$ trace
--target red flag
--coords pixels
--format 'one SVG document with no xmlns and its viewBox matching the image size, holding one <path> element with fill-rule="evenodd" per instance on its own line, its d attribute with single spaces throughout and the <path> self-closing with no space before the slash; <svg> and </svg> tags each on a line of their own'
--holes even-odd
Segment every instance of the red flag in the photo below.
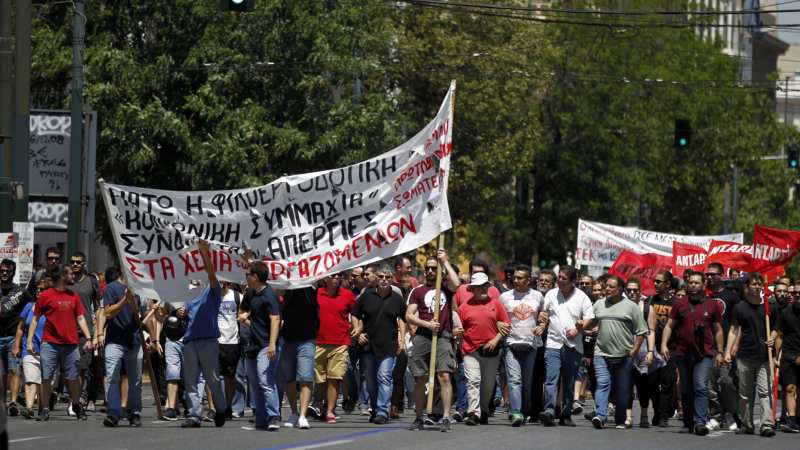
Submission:
<svg viewBox="0 0 800 450">
<path fill-rule="evenodd" d="M 682 277 L 686 269 L 691 269 L 700 272 L 704 271 L 706 265 L 707 251 L 702 247 L 690 244 L 681 243 L 673 240 L 672 269 L 673 276 Z"/>
<path fill-rule="evenodd" d="M 651 295 L 655 294 L 654 282 L 653 281 L 658 272 L 665 270 L 671 270 L 672 266 L 672 257 L 652 253 L 640 254 L 627 250 L 623 250 L 619 255 L 610 269 L 608 273 L 619 276 L 626 280 L 632 277 L 639 278 L 643 295 Z"/>
<path fill-rule="evenodd" d="M 712 240 L 710 244 L 706 261 L 707 265 L 713 262 L 720 263 L 727 269 L 735 269 L 741 271 L 749 271 L 752 263 L 752 246 L 734 242 L 724 241 Z"/>
<path fill-rule="evenodd" d="M 783 266 L 789 263 L 797 254 L 800 249 L 800 232 L 760 226 L 756 225 L 754 231 L 751 272 L 769 272 L 776 267 Z"/>
</svg>

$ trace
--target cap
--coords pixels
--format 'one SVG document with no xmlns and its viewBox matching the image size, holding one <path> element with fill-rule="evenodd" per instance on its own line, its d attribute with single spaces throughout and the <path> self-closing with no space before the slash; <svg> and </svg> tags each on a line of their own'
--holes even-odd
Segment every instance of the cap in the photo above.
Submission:
<svg viewBox="0 0 800 450">
<path fill-rule="evenodd" d="M 485 273 L 479 272 L 478 273 L 474 273 L 471 277 L 471 281 L 468 286 L 481 286 L 486 284 L 489 283 L 489 279 L 487 275 Z"/>
</svg>

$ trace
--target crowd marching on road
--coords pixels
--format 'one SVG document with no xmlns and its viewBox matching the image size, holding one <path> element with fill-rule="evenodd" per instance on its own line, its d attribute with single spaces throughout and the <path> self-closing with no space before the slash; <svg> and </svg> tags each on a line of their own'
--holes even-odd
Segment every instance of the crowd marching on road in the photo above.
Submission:
<svg viewBox="0 0 800 450">
<path fill-rule="evenodd" d="M 181 428 L 200 428 L 205 421 L 222 428 L 228 419 L 253 416 L 245 430 L 309 429 L 315 420 L 331 423 L 358 408 L 368 421 L 379 426 L 398 419 L 405 407 L 414 408 L 414 418 L 407 429 L 451 431 L 459 421 L 471 427 L 494 423 L 573 427 L 584 418 L 595 428 L 663 427 L 703 436 L 722 428 L 771 438 L 777 432 L 800 433 L 797 417 L 797 383 L 800 373 L 800 283 L 783 276 L 768 285 L 758 272 L 727 277 L 721 265 L 712 263 L 702 272 L 688 271 L 680 278 L 665 270 L 654 278 L 656 294 L 644 298 L 639 280 L 607 275 L 594 278 L 568 266 L 540 271 L 522 264 L 508 264 L 501 280 L 496 280 L 488 263 L 475 258 L 461 275 L 442 249 L 428 257 L 417 280 L 410 259 L 400 256 L 392 264 L 378 263 L 327 276 L 314 287 L 282 291 L 271 288 L 269 266 L 245 253 L 246 286 L 217 280 L 206 241 L 198 242 L 206 273 L 193 287 L 196 297 L 165 302 L 135 296 L 118 267 L 90 274 L 85 254 L 75 252 L 65 263 L 58 248 L 47 249 L 47 266 L 37 270 L 27 287 L 12 283 L 16 267 L 12 260 L 0 261 L 0 350 L 5 368 L 8 416 L 46 422 L 66 398 L 70 399 L 63 413 L 84 421 L 89 413 L 105 413 L 104 427 L 141 426 L 143 373 L 163 403 L 156 420 L 181 421 Z M 642 413 L 636 424 L 632 413 L 635 399 Z M 291 414 L 282 418 L 284 400 Z"/>
</svg>

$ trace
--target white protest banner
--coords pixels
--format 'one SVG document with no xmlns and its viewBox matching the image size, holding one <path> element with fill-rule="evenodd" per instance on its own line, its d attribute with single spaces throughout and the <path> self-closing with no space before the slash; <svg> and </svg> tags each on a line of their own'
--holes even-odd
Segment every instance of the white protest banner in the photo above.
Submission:
<svg viewBox="0 0 800 450">
<path fill-rule="evenodd" d="M 197 296 L 189 290 L 190 280 L 205 280 L 203 263 L 195 242 L 201 238 L 210 242 L 212 261 L 220 279 L 243 283 L 245 271 L 238 256 L 244 247 L 252 248 L 257 258 L 267 262 L 273 287 L 284 288 L 307 286 L 327 275 L 410 251 L 428 242 L 452 227 L 447 196 L 452 144 L 453 106 L 455 86 L 453 82 L 435 118 L 415 136 L 395 149 L 367 161 L 337 169 L 283 177 L 267 185 L 237 190 L 182 192 L 140 188 L 101 183 L 101 188 L 122 267 L 128 283 L 139 296 L 170 301 L 182 301 Z"/>
<path fill-rule="evenodd" d="M 579 219 L 578 224 L 576 259 L 576 265 L 583 265 L 611 267 L 623 249 L 642 254 L 653 253 L 664 255 L 672 255 L 672 243 L 676 241 L 682 243 L 697 245 L 707 249 L 712 239 L 742 243 L 744 238 L 742 233 L 725 235 L 703 236 L 681 235 L 644 230 L 634 227 L 623 227 Z"/>
<path fill-rule="evenodd" d="M 33 261 L 34 239 L 34 223 L 28 222 L 13 222 L 13 231 L 17 238 L 17 256 L 16 263 L 17 263 L 14 282 L 25 287 L 33 275 Z"/>
</svg>

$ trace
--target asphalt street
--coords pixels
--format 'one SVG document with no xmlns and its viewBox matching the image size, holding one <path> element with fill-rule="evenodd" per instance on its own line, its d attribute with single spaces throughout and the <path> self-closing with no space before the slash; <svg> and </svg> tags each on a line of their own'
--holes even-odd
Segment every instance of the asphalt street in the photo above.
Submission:
<svg viewBox="0 0 800 450">
<path fill-rule="evenodd" d="M 536 424 L 513 429 L 500 417 L 491 418 L 489 425 L 471 427 L 454 423 L 452 434 L 442 433 L 435 429 L 414 432 L 404 429 L 413 420 L 408 411 L 404 417 L 383 426 L 372 425 L 356 411 L 354 415 L 343 415 L 335 426 L 313 421 L 311 430 L 282 429 L 278 432 L 246 431 L 240 428 L 250 423 L 245 418 L 229 421 L 223 428 L 215 428 L 212 423 L 204 423 L 201 429 L 180 429 L 179 423 L 154 420 L 154 410 L 152 406 L 144 410 L 142 428 L 129 428 L 126 421 L 113 430 L 102 426 L 102 413 L 93 413 L 86 422 L 79 422 L 73 417 L 68 417 L 63 407 L 52 413 L 50 421 L 41 423 L 10 417 L 8 426 L 12 448 L 22 450 L 93 450 L 154 449 L 230 450 L 327 449 L 493 449 L 582 449 L 605 450 L 648 449 L 685 450 L 691 449 L 718 450 L 745 449 L 768 445 L 771 450 L 800 448 L 800 435 L 779 433 L 773 438 L 734 435 L 730 432 L 715 432 L 706 437 L 679 434 L 677 423 L 666 429 L 659 428 L 619 430 L 614 429 L 594 430 L 588 421 L 576 416 L 577 428 L 545 428 Z M 145 404 L 151 404 L 153 399 L 146 399 Z"/>
</svg>

